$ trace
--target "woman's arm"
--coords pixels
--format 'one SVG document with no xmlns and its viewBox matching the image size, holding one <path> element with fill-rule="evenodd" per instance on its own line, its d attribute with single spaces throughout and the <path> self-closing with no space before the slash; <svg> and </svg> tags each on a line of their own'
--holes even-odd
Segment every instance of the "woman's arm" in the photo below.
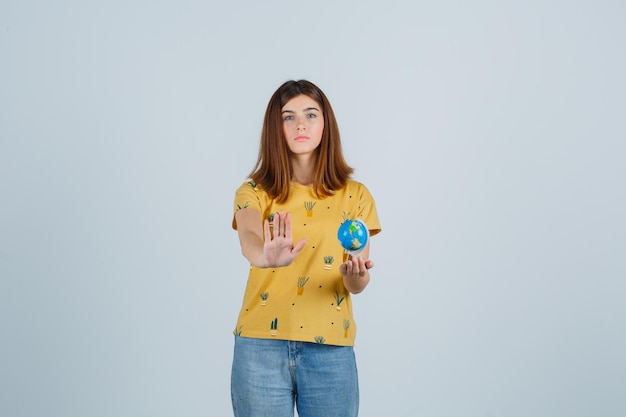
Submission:
<svg viewBox="0 0 626 417">
<path fill-rule="evenodd" d="M 262 221 L 260 212 L 250 208 L 238 210 L 235 217 L 242 253 L 254 267 L 265 268 L 287 266 L 292 262 L 306 244 L 306 238 L 301 239 L 295 246 L 293 245 L 291 217 L 289 213 L 279 212 L 274 215 L 273 228 L 270 228 L 268 219 Z"/>
</svg>

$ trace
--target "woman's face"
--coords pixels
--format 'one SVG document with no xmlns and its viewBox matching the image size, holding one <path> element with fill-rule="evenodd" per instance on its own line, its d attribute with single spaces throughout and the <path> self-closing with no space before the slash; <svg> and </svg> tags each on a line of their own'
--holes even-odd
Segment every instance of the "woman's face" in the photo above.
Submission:
<svg viewBox="0 0 626 417">
<path fill-rule="evenodd" d="M 304 95 L 299 95 L 288 101 L 282 108 L 283 128 L 284 137 L 291 152 L 297 155 L 303 155 L 312 154 L 319 145 L 321 141 L 324 128 L 324 119 L 320 105 L 314 100 L 308 96 Z"/>
</svg>

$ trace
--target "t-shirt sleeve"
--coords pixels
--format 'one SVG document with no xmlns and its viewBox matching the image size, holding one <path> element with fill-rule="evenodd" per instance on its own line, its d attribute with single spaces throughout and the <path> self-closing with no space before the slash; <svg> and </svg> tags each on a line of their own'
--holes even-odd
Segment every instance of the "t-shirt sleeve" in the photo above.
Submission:
<svg viewBox="0 0 626 417">
<path fill-rule="evenodd" d="M 365 185 L 360 184 L 359 196 L 358 217 L 362 219 L 367 226 L 371 236 L 378 234 L 382 230 L 377 212 L 375 201 L 372 195 Z"/>
<path fill-rule="evenodd" d="M 258 186 L 250 181 L 248 181 L 240 186 L 236 191 L 235 196 L 233 210 L 232 228 L 237 231 L 237 226 L 235 216 L 236 212 L 242 209 L 250 208 L 258 211 L 262 213 L 261 199 L 260 199 Z"/>
</svg>

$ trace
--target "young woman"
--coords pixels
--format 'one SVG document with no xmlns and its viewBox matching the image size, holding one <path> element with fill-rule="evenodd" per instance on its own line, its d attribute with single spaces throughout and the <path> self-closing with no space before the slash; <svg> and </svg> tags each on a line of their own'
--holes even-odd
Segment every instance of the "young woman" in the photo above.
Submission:
<svg viewBox="0 0 626 417">
<path fill-rule="evenodd" d="M 363 291 L 370 281 L 370 271 L 374 264 L 369 258 L 369 245 L 357 256 L 347 259 L 337 237 L 338 227 L 347 219 L 361 219 L 368 226 L 371 237 L 381 230 L 373 197 L 364 185 L 351 179 L 352 169 L 344 160 L 337 123 L 328 99 L 317 86 L 306 80 L 285 82 L 271 97 L 265 115 L 258 158 L 249 180 L 239 187 L 235 194 L 233 228 L 237 230 L 243 254 L 251 266 L 243 301 L 236 328 L 231 384 L 233 410 L 236 417 L 293 417 L 295 405 L 300 417 L 350 417 L 358 415 L 358 378 L 353 348 L 356 332 L 350 295 Z"/>
</svg>

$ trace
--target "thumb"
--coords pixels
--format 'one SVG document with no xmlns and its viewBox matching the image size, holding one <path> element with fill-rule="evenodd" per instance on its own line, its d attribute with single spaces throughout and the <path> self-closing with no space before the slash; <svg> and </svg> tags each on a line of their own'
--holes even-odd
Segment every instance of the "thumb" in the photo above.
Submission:
<svg viewBox="0 0 626 417">
<path fill-rule="evenodd" d="M 293 248 L 291 252 L 294 256 L 295 256 L 300 253 L 301 250 L 303 249 L 307 242 L 307 240 L 308 239 L 304 238 L 297 242 L 297 243 Z"/>
</svg>

